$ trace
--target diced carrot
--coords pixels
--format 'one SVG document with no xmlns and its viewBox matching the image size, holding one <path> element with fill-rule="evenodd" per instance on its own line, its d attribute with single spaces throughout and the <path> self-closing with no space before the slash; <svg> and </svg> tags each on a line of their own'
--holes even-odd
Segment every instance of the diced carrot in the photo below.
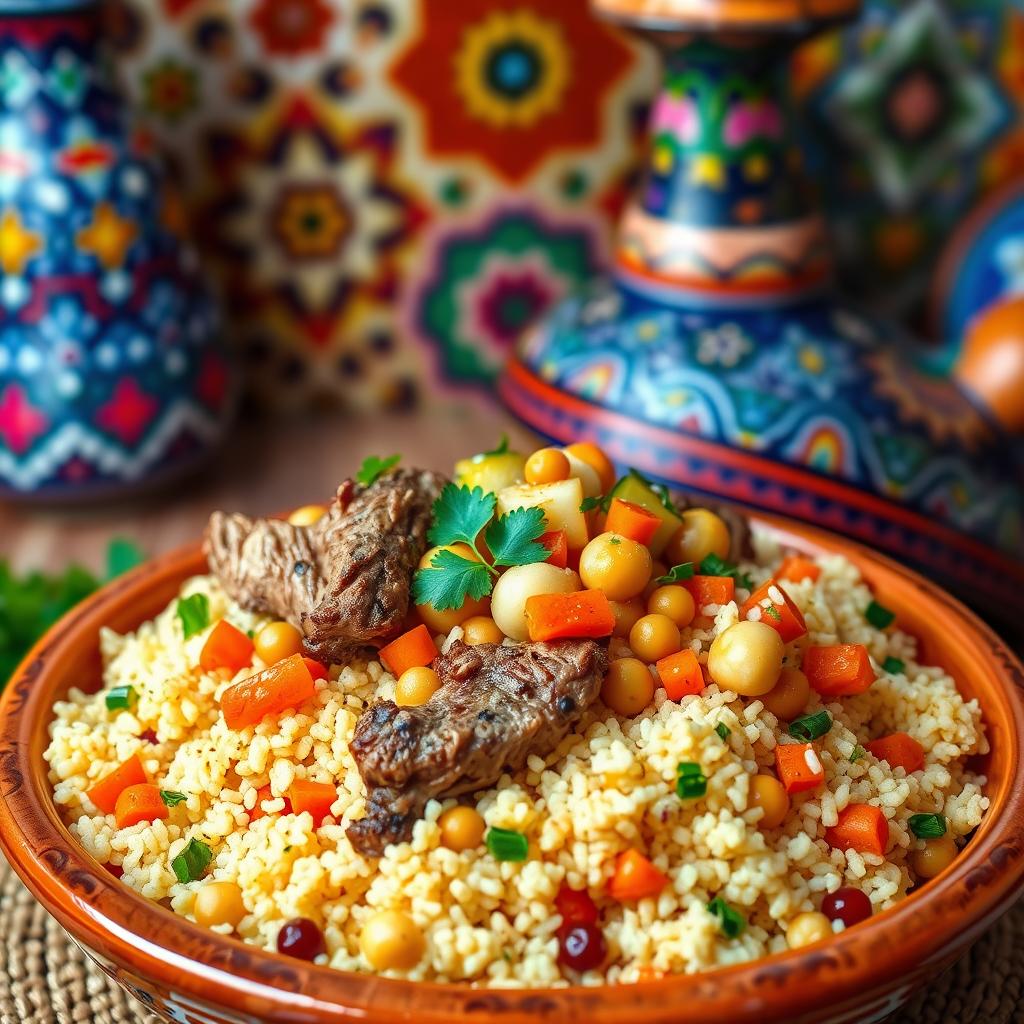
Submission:
<svg viewBox="0 0 1024 1024">
<path fill-rule="evenodd" d="M 568 563 L 568 550 L 567 535 L 565 529 L 546 533 L 539 538 L 539 542 L 551 552 L 547 559 L 548 563 L 560 568 L 566 568 Z"/>
<path fill-rule="evenodd" d="M 231 686 L 221 695 L 220 702 L 225 722 L 230 729 L 238 729 L 257 724 L 267 715 L 277 715 L 288 709 L 297 707 L 314 696 L 316 692 L 314 680 L 301 655 L 295 654 Z"/>
<path fill-rule="evenodd" d="M 615 617 L 608 598 L 601 590 L 586 590 L 577 593 L 537 595 L 526 599 L 525 612 L 530 640 L 536 642 L 561 638 L 600 637 L 610 636 L 615 627 Z"/>
<path fill-rule="evenodd" d="M 661 519 L 640 505 L 614 497 L 610 505 L 605 525 L 605 531 L 620 534 L 645 546 L 649 543 L 662 524 Z"/>
<path fill-rule="evenodd" d="M 884 813 L 876 806 L 865 804 L 850 804 L 843 811 L 839 812 L 837 824 L 826 829 L 826 842 L 832 847 L 838 849 L 853 849 L 863 853 L 871 853 L 884 856 L 888 845 L 889 835 L 889 826 Z"/>
<path fill-rule="evenodd" d="M 923 769 L 925 760 L 923 747 L 918 741 L 905 732 L 897 732 L 866 743 L 865 748 L 874 756 L 889 763 L 891 767 L 902 767 L 909 773 Z"/>
<path fill-rule="evenodd" d="M 657 672 L 669 699 L 677 702 L 687 695 L 698 694 L 704 690 L 705 682 L 701 667 L 694 652 L 688 647 L 681 651 L 661 659 L 656 664 Z"/>
<path fill-rule="evenodd" d="M 813 744 L 780 744 L 775 749 L 777 774 L 787 793 L 792 794 L 815 788 L 824 781 L 824 771 Z"/>
<path fill-rule="evenodd" d="M 777 631 L 785 644 L 806 634 L 807 630 L 803 615 L 799 608 L 775 579 L 770 578 L 758 588 L 744 604 L 740 610 L 740 619 L 757 618 Z"/>
<path fill-rule="evenodd" d="M 329 677 L 328 669 L 320 662 L 307 656 L 302 659 L 314 680 L 325 679 Z"/>
<path fill-rule="evenodd" d="M 397 639 L 380 649 L 379 656 L 391 673 L 397 678 L 409 668 L 430 665 L 438 655 L 437 647 L 427 627 L 421 624 L 398 637 Z"/>
<path fill-rule="evenodd" d="M 338 794 L 336 786 L 307 780 L 294 780 L 289 790 L 289 797 L 292 810 L 296 815 L 307 811 L 311 814 L 315 826 L 319 826 L 322 821 L 330 812 L 331 805 L 336 801 Z"/>
<path fill-rule="evenodd" d="M 264 811 L 262 807 L 263 802 L 274 799 L 270 784 L 262 787 L 258 790 L 255 804 L 252 810 L 248 812 L 250 823 L 258 820 L 263 817 L 267 816 L 268 812 Z M 284 801 L 285 807 L 278 813 L 289 814 L 292 812 L 291 804 L 288 796 L 284 796 Z"/>
<path fill-rule="evenodd" d="M 841 644 L 829 646 L 809 646 L 804 655 L 802 669 L 816 692 L 825 697 L 853 696 L 864 692 L 872 685 L 876 678 L 866 646 L 859 644 Z"/>
<path fill-rule="evenodd" d="M 118 796 L 115 807 L 115 816 L 118 828 L 125 828 L 146 821 L 150 822 L 168 817 L 169 811 L 162 798 L 158 787 L 147 782 L 126 787 Z"/>
<path fill-rule="evenodd" d="M 697 613 L 701 614 L 704 607 L 708 605 L 726 605 L 734 599 L 735 591 L 735 582 L 732 577 L 696 575 L 689 579 L 682 581 L 682 585 L 688 590 L 693 598 Z"/>
<path fill-rule="evenodd" d="M 251 663 L 254 647 L 253 640 L 226 620 L 222 619 L 214 627 L 209 634 L 200 653 L 200 666 L 205 671 L 213 671 L 220 668 L 226 668 L 233 674 Z"/>
<path fill-rule="evenodd" d="M 612 898 L 620 902 L 631 902 L 650 897 L 658 896 L 669 880 L 666 875 L 656 868 L 645 856 L 635 849 L 630 849 L 620 854 L 617 859 L 614 873 L 609 883 L 609 893 Z"/>
<path fill-rule="evenodd" d="M 776 578 L 795 582 L 799 582 L 808 578 L 815 582 L 820 577 L 821 569 L 814 561 L 805 556 L 795 554 L 786 557 L 780 565 L 776 574 Z"/>
<path fill-rule="evenodd" d="M 107 815 L 115 813 L 117 799 L 127 787 L 149 782 L 146 773 L 138 754 L 134 754 L 93 786 L 87 794 L 92 803 Z"/>
</svg>

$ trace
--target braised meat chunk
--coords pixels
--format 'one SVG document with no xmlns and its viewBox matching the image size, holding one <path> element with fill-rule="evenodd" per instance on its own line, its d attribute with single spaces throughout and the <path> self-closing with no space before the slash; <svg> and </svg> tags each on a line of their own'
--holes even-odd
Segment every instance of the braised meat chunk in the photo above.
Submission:
<svg viewBox="0 0 1024 1024">
<path fill-rule="evenodd" d="M 246 608 L 282 618 L 302 627 L 309 652 L 327 664 L 352 648 L 385 640 L 398 631 L 408 611 L 412 575 L 426 547 L 432 507 L 446 481 L 442 475 L 427 470 L 401 469 L 385 475 L 366 488 L 346 480 L 328 512 L 311 527 L 294 526 L 284 521 L 214 513 L 206 530 L 205 549 L 210 567 L 229 595 Z"/>
<path fill-rule="evenodd" d="M 347 833 L 354 847 L 363 854 L 380 855 L 386 845 L 407 840 L 428 799 L 437 796 L 453 796 L 486 788 L 496 782 L 503 772 L 521 769 L 531 754 L 546 755 L 556 747 L 598 695 L 607 667 L 607 651 L 594 640 L 566 640 L 512 646 L 455 644 L 434 663 L 442 685 L 429 701 L 417 707 L 400 707 L 388 700 L 376 703 L 364 713 L 357 724 L 350 748 L 368 791 L 368 814 L 350 825 Z"/>
</svg>

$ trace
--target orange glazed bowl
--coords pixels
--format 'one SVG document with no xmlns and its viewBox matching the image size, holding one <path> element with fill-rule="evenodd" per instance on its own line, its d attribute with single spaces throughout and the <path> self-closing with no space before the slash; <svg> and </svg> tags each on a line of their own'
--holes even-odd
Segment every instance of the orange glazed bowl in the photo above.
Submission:
<svg viewBox="0 0 1024 1024">
<path fill-rule="evenodd" d="M 840 553 L 856 564 L 878 597 L 920 641 L 922 662 L 940 665 L 953 675 L 965 696 L 979 699 L 993 750 L 975 765 L 988 776 L 989 811 L 962 853 L 946 871 L 894 907 L 819 944 L 737 966 L 631 985 L 533 990 L 486 990 L 457 985 L 400 981 L 333 970 L 277 955 L 201 928 L 132 892 L 83 851 L 62 823 L 53 804 L 44 757 L 52 705 L 72 688 L 100 684 L 99 628 L 128 631 L 159 612 L 175 596 L 182 581 L 206 568 L 198 546 L 160 558 L 105 587 L 59 622 L 30 653 L 0 699 L 0 846 L 26 885 L 104 971 L 168 1021 L 244 1024 L 335 1021 L 431 1024 L 569 1022 L 651 1024 L 765 1024 L 769 1022 L 850 1024 L 880 1021 L 907 1000 L 914 990 L 955 960 L 1015 900 L 1024 874 L 1024 670 L 1005 644 L 973 614 L 943 591 L 888 559 L 826 533 L 757 516 L 754 522 L 787 545 L 809 554 Z"/>
</svg>

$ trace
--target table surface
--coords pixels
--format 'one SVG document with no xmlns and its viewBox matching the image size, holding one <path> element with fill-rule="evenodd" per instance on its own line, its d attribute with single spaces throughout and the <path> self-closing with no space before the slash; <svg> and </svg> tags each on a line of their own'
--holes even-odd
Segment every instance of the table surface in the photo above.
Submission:
<svg viewBox="0 0 1024 1024">
<path fill-rule="evenodd" d="M 74 561 L 96 572 L 101 571 L 111 536 L 130 538 L 149 557 L 199 538 L 210 512 L 217 508 L 256 514 L 266 514 L 329 498 L 341 481 L 352 473 L 367 455 L 402 454 L 404 464 L 436 468 L 450 473 L 455 459 L 493 446 L 504 431 L 513 444 L 530 451 L 537 439 L 498 408 L 465 401 L 405 414 L 359 419 L 327 414 L 313 418 L 281 421 L 243 420 L 226 446 L 200 475 L 148 496 L 85 506 L 46 507 L 24 504 L 0 504 L 0 557 L 8 559 L 17 573 L 33 569 L 58 570 Z"/>
</svg>

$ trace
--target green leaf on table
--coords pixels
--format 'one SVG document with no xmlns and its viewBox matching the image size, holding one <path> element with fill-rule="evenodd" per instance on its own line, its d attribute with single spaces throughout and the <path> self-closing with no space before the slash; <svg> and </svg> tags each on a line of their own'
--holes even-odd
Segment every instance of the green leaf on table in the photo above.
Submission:
<svg viewBox="0 0 1024 1024">
<path fill-rule="evenodd" d="M 545 518 L 543 510 L 537 507 L 515 509 L 495 520 L 486 530 L 485 541 L 493 557 L 493 565 L 510 566 L 530 564 L 546 561 L 550 554 L 549 549 L 536 541 L 545 533 Z"/>
</svg>

